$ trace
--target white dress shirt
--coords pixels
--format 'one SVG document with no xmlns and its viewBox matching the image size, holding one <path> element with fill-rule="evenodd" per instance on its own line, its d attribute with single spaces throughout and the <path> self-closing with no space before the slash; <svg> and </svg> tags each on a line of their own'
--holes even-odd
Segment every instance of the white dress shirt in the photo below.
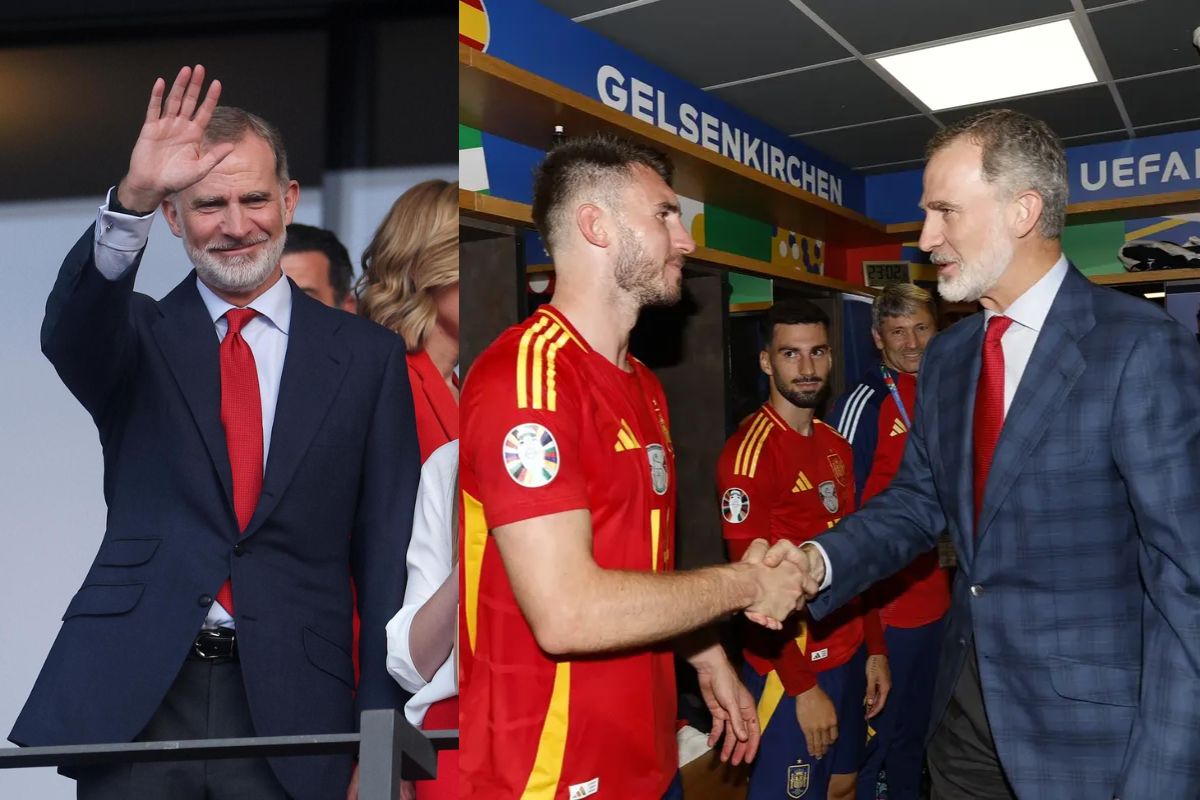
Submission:
<svg viewBox="0 0 1200 800">
<path fill-rule="evenodd" d="M 243 327 L 242 334 L 254 357 L 260 392 L 262 415 L 264 472 L 266 465 L 290 327 L 292 300 L 290 286 L 286 278 L 281 278 L 266 291 L 248 304 L 259 313 Z M 138 253 L 146 246 L 154 214 L 139 217 L 110 211 L 107 202 L 99 209 L 95 232 L 95 261 L 98 271 L 109 280 L 118 280 L 131 268 Z M 229 326 L 223 314 L 235 307 L 219 297 L 197 278 L 197 289 L 214 325 L 214 331 L 219 341 L 223 340 Z M 205 620 L 204 628 L 235 627 L 233 618 L 218 602 L 214 601 Z"/>
<path fill-rule="evenodd" d="M 420 727 L 429 707 L 435 702 L 456 695 L 458 691 L 454 650 L 427 683 L 414 666 L 409 640 L 413 620 L 417 612 L 449 577 L 452 567 L 452 538 L 458 531 L 450 531 L 458 464 L 459 442 L 455 439 L 434 451 L 423 465 L 415 505 L 411 538 L 407 554 L 407 584 L 402 608 L 387 625 L 387 668 L 401 686 L 414 694 L 405 707 L 405 716 L 412 725 Z"/>
<path fill-rule="evenodd" d="M 1059 259 L 1046 274 L 1001 312 L 985 309 L 984 327 L 995 316 L 1002 314 L 1014 320 L 1001 339 L 1005 362 L 1004 411 L 1006 416 L 1025 371 L 1048 313 L 1067 273 L 1068 263 L 1065 255 L 1060 255 Z M 810 543 L 816 548 L 825 564 L 825 577 L 819 589 L 823 590 L 832 584 L 832 568 L 827 554 L 818 541 L 814 540 Z"/>
</svg>

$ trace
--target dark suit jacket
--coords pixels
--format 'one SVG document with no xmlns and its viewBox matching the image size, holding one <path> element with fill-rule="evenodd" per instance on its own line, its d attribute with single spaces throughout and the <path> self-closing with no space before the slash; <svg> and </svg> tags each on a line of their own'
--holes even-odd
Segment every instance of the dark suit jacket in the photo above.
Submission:
<svg viewBox="0 0 1200 800">
<path fill-rule="evenodd" d="M 62 380 L 94 418 L 103 448 L 107 521 L 97 557 L 63 617 L 63 625 L 10 738 L 22 746 L 131 741 L 147 723 L 170 686 L 223 581 L 232 574 L 241 665 L 256 733 L 263 736 L 350 731 L 356 726 L 351 630 L 353 573 L 361 619 L 359 708 L 402 707 L 402 696 L 386 669 L 385 625 L 403 601 L 405 564 L 419 465 L 403 339 L 379 326 L 319 304 L 292 285 L 291 324 L 260 502 L 244 535 L 240 536 L 232 504 L 230 467 L 220 415 L 219 343 L 192 274 L 160 302 L 133 292 L 137 263 L 121 280 L 109 282 L 95 268 L 91 228 L 67 256 L 47 304 L 41 344 Z M 290 795 L 306 800 L 343 797 L 351 768 L 350 757 L 272 759 L 272 765 Z"/>
<path fill-rule="evenodd" d="M 1042 330 L 1002 428 L 975 536 L 972 482 L 972 414 L 983 336 L 983 314 L 966 319 L 934 338 L 926 352 L 920 375 L 917 412 L 901 470 L 889 488 L 821 539 L 832 564 L 832 586 L 811 606 L 816 615 L 827 613 L 931 547 L 948 525 L 960 562 L 937 681 L 933 725 L 938 724 L 973 635 L 989 721 L 1004 770 L 1022 800 L 1200 798 L 1200 478 L 1200 350 L 1189 333 L 1152 304 L 1093 284 L 1070 267 Z"/>
</svg>

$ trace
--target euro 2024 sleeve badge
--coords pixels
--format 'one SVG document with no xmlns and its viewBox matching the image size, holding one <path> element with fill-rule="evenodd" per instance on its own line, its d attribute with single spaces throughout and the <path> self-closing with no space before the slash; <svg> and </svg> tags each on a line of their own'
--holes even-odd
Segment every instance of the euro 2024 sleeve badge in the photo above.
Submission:
<svg viewBox="0 0 1200 800">
<path fill-rule="evenodd" d="M 722 515 L 726 522 L 733 524 L 739 524 L 747 518 L 750 506 L 750 500 L 747 493 L 739 488 L 731 487 L 725 491 L 722 497 Z"/>
<path fill-rule="evenodd" d="M 538 488 L 549 484 L 558 473 L 560 465 L 556 439 L 546 427 L 537 423 L 525 423 L 515 427 L 506 435 L 503 446 L 503 458 L 506 470 L 515 483 L 526 488 Z"/>
</svg>

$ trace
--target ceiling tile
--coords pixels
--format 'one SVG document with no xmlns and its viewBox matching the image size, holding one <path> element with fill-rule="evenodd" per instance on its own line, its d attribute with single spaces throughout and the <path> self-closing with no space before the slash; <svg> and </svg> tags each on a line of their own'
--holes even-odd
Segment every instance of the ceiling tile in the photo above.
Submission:
<svg viewBox="0 0 1200 800">
<path fill-rule="evenodd" d="M 1135 127 L 1158 123 L 1164 123 L 1200 117 L 1200 67 L 1153 77 L 1118 82 L 1117 87 Z"/>
<path fill-rule="evenodd" d="M 1200 131 L 1200 118 L 1186 120 L 1160 125 L 1147 126 L 1134 129 L 1139 137 L 1154 136 L 1171 133 L 1182 132 Z"/>
<path fill-rule="evenodd" d="M 882 122 L 799 137 L 802 141 L 838 162 L 854 168 L 923 158 L 925 144 L 937 130 L 936 124 L 925 116 Z"/>
<path fill-rule="evenodd" d="M 855 61 L 828 66 L 755 82 L 714 90 L 716 95 L 785 133 L 801 133 L 914 114 L 916 108 L 864 65 Z"/>
<path fill-rule="evenodd" d="M 1124 126 L 1110 92 L 1106 85 L 1094 85 L 1020 98 L 1004 99 L 983 104 L 938 112 L 935 116 L 948 125 L 990 108 L 1011 108 L 1045 121 L 1059 137 L 1067 137 L 1120 129 Z"/>
<path fill-rule="evenodd" d="M 703 87 L 846 58 L 849 53 L 826 34 L 786 0 L 740 0 L 736 3 L 719 0 L 660 0 L 582 23 L 596 32 L 698 86 Z"/>
<path fill-rule="evenodd" d="M 1146 0 L 1139 3 L 1102 9 L 1087 15 L 1090 21 L 1113 76 L 1117 79 L 1200 65 L 1200 56 L 1191 41 L 1193 31 L 1200 22 L 1200 5 L 1193 0 Z"/>
<path fill-rule="evenodd" d="M 572 18 L 592 13 L 625 4 L 629 0 L 538 0 L 544 5 L 565 16 Z"/>
<path fill-rule="evenodd" d="M 1000 2 L 948 2 L 944 0 L 906 0 L 900 3 L 893 0 L 803 0 L 805 4 L 863 54 L 875 53 L 977 32 L 1072 11 L 1070 0 L 1004 0 Z"/>
</svg>

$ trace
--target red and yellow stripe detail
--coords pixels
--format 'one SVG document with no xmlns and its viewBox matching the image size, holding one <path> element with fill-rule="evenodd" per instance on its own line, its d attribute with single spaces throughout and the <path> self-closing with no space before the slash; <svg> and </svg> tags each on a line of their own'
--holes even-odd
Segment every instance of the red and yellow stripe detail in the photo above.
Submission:
<svg viewBox="0 0 1200 800">
<path fill-rule="evenodd" d="M 571 662 L 563 661 L 556 664 L 554 681 L 533 766 L 525 788 L 521 795 L 521 800 L 554 800 L 562 772 L 568 731 L 571 672 Z"/>
<path fill-rule="evenodd" d="M 734 467 L 734 474 L 754 478 L 761 453 L 766 440 L 776 424 L 771 415 L 762 410 L 753 420 L 737 451 Z"/>
<path fill-rule="evenodd" d="M 556 358 L 559 350 L 569 342 L 581 343 L 561 319 L 549 311 L 539 310 L 537 320 L 526 329 L 519 342 L 516 370 L 516 391 L 518 408 L 551 411 L 557 411 Z"/>
<path fill-rule="evenodd" d="M 475 651 L 478 611 L 479 588 L 482 566 L 488 539 L 488 529 L 482 503 L 467 492 L 462 490 L 462 509 L 463 541 L 460 549 L 464 579 L 464 595 L 462 599 L 464 605 L 468 645 L 471 652 Z"/>
<path fill-rule="evenodd" d="M 482 0 L 459 0 L 459 39 L 461 43 L 480 51 L 486 52 L 490 35 L 490 27 L 487 12 Z"/>
</svg>

